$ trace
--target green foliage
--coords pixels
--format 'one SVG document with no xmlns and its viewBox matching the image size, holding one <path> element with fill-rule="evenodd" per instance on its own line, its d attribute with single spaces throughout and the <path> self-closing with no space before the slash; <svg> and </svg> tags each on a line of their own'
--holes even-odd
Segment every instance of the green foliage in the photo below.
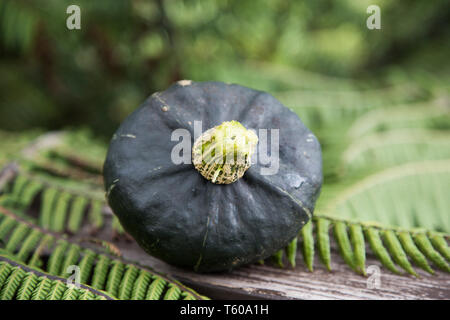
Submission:
<svg viewBox="0 0 450 320">
<path fill-rule="evenodd" d="M 448 253 L 449 247 L 447 243 L 450 235 L 417 229 L 406 229 L 387 227 L 375 224 L 354 222 L 331 217 L 326 217 L 319 215 L 314 217 L 310 228 L 316 232 L 309 231 L 303 232 L 298 236 L 304 243 L 308 243 L 307 250 L 303 250 L 303 256 L 306 267 L 311 271 L 315 253 L 314 248 L 317 248 L 321 260 L 327 269 L 331 271 L 331 256 L 330 252 L 331 244 L 330 232 L 334 235 L 340 254 L 345 262 L 358 273 L 365 275 L 365 264 L 367 254 L 371 251 L 384 266 L 395 273 L 402 273 L 397 269 L 396 264 L 412 275 L 418 276 L 409 260 L 413 262 L 420 268 L 430 273 L 435 273 L 429 264 L 432 263 L 442 270 L 449 272 L 449 264 Z M 278 265 L 282 265 L 282 257 L 276 255 L 276 261 Z M 295 258 L 295 254 L 288 255 L 289 262 Z M 370 249 L 368 253 L 366 249 L 368 243 Z M 304 237 L 305 233 L 307 235 L 306 242 Z"/>
<path fill-rule="evenodd" d="M 185 79 L 233 82 L 271 92 L 291 91 L 279 95 L 313 110 L 301 112 L 316 114 L 313 108 L 333 104 L 339 105 L 337 109 L 363 101 L 365 106 L 373 103 L 378 105 L 384 95 L 390 96 L 391 90 L 356 92 L 351 89 L 369 86 L 358 81 L 338 78 L 346 75 L 369 79 L 368 83 L 377 88 L 411 79 L 430 87 L 440 82 L 438 78 L 448 74 L 447 56 L 450 51 L 447 39 L 449 33 L 447 1 L 441 0 L 426 4 L 418 0 L 412 1 L 380 2 L 382 13 L 382 30 L 370 30 L 365 27 L 368 3 L 346 0 L 334 6 L 324 0 L 306 3 L 280 0 L 245 2 L 234 0 L 224 0 L 211 2 L 194 0 L 168 1 L 96 0 L 77 0 L 81 13 L 81 30 L 66 29 L 67 7 L 74 2 L 66 0 L 35 1 L 3 0 L 0 6 L 0 67 L 3 71 L 0 80 L 0 127 L 15 130 L 21 130 L 32 127 L 58 129 L 68 126 L 89 126 L 99 135 L 109 137 L 120 122 L 151 93 L 163 89 L 176 80 Z M 407 88 L 409 98 L 417 98 L 416 92 Z M 323 77 L 314 72 L 329 74 Z M 320 89 L 315 92 L 302 89 Z"/>
<path fill-rule="evenodd" d="M 66 279 L 49 275 L 49 274 L 42 271 L 19 263 L 12 257 L 6 254 L 0 254 L 0 300 L 92 300 L 113 300 L 113 298 L 104 292 L 95 289 L 86 285 L 82 285 L 78 288 L 68 285 Z"/>
<path fill-rule="evenodd" d="M 81 267 L 81 282 L 106 291 L 114 298 L 149 299 L 198 299 L 197 294 L 118 257 L 113 243 L 99 239 L 89 241 L 103 246 L 101 253 L 64 239 L 87 229 L 92 236 L 113 230 L 114 237 L 126 237 L 125 231 L 106 206 L 101 173 L 109 137 L 119 123 L 151 93 L 163 89 L 178 79 L 215 80 L 235 83 L 270 92 L 298 114 L 304 123 L 318 136 L 323 151 L 324 185 L 312 220 L 288 246 L 273 257 L 276 265 L 285 266 L 285 258 L 294 268 L 299 249 L 306 268 L 312 272 L 317 254 L 327 270 L 331 270 L 335 243 L 343 261 L 356 272 L 365 275 L 366 256 L 372 254 L 390 271 L 417 276 L 416 266 L 432 274 L 436 268 L 449 272 L 449 200 L 446 190 L 450 189 L 449 139 L 450 117 L 448 98 L 449 80 L 448 0 L 430 3 L 381 2 L 383 30 L 371 31 L 364 27 L 367 3 L 347 0 L 333 6 L 323 1 L 306 3 L 275 0 L 254 3 L 234 0 L 212 2 L 198 1 L 78 1 L 82 12 L 82 30 L 69 31 L 65 28 L 66 10 L 71 1 L 38 1 L 7 0 L 0 3 L 0 127 L 0 167 L 13 160 L 19 163 L 17 175 L 5 185 L 0 185 L 0 205 L 14 212 L 15 216 L 0 215 L 0 246 L 23 264 L 60 276 L 73 263 Z M 4 290 L 5 297 L 30 298 L 92 298 L 92 292 L 76 293 L 41 275 L 29 275 L 16 271 L 9 286 L 24 283 L 23 288 Z M 90 128 L 49 134 L 34 140 L 44 130 L 68 127 Z M 0 270 L 0 288 L 5 283 Z M 2 130 L 23 130 L 20 134 Z"/>
<path fill-rule="evenodd" d="M 97 290 L 102 290 L 111 296 L 120 299 L 205 299 L 193 291 L 174 281 L 120 258 L 112 257 L 78 245 L 53 235 L 1 208 L 0 213 L 0 229 L 5 230 L 5 225 L 10 225 L 11 219 L 16 222 L 15 227 L 4 233 L 0 239 L 5 244 L 3 251 L 14 259 L 32 267 L 42 273 L 53 275 L 51 279 L 43 278 L 39 280 L 39 284 L 34 290 L 31 296 L 32 299 L 44 299 L 49 298 L 61 299 L 65 298 L 70 299 L 80 298 L 81 292 L 68 290 L 53 282 L 54 276 L 63 278 L 68 277 L 67 267 L 73 265 L 79 266 L 81 283 Z M 20 273 L 10 279 L 6 277 L 12 271 L 0 263 L 0 288 L 11 282 L 15 289 L 8 289 L 6 297 L 14 297 L 14 292 L 18 288 L 17 284 L 26 278 Z M 21 247 L 17 242 L 18 233 L 23 240 Z M 40 235 L 40 242 L 36 238 L 36 234 Z M 48 250 L 42 250 L 42 246 L 46 246 Z M 34 248 L 29 244 L 34 243 Z M 35 281 L 27 280 L 31 283 Z M 65 289 L 63 297 L 61 295 Z"/>
</svg>

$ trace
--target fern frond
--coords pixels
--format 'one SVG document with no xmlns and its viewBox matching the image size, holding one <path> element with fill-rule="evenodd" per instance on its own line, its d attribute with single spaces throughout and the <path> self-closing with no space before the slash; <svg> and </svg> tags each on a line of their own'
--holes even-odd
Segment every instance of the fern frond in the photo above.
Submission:
<svg viewBox="0 0 450 320">
<path fill-rule="evenodd" d="M 63 277 L 67 275 L 68 266 L 77 265 L 78 262 L 81 254 L 81 249 L 82 248 L 77 245 L 72 244 L 67 251 L 65 255 L 65 256 L 60 273 L 60 276 Z"/>
<path fill-rule="evenodd" d="M 391 255 L 396 263 L 409 273 L 417 277 L 418 275 L 412 267 L 402 246 L 395 233 L 391 230 L 387 230 L 383 232 L 385 243 Z"/>
<path fill-rule="evenodd" d="M 29 256 L 29 255 L 36 246 L 40 239 L 41 239 L 42 235 L 38 230 L 33 229 L 23 242 L 23 243 L 17 255 L 18 259 L 23 262 L 26 262 Z"/>
<path fill-rule="evenodd" d="M 22 280 L 25 275 L 24 271 L 18 267 L 13 267 L 11 273 L 3 284 L 3 287 L 1 288 L 0 295 L 0 300 L 12 300 L 15 296 L 16 292 L 18 289 Z"/>
<path fill-rule="evenodd" d="M 441 253 L 443 257 L 445 257 L 446 260 L 450 261 L 450 248 L 447 243 L 445 239 L 442 235 L 438 234 L 430 234 L 429 237 L 432 243 L 433 247 L 437 249 L 439 253 Z"/>
<path fill-rule="evenodd" d="M 0 300 L 10 300 L 14 299 L 21 300 L 58 300 L 84 298 L 88 297 L 92 299 L 114 299 L 103 292 L 94 289 L 85 285 L 81 284 L 79 288 L 72 286 L 66 285 L 66 279 L 53 276 L 41 271 L 22 264 L 8 256 L 0 255 Z M 3 270 L 8 270 L 6 277 L 1 276 Z M 86 291 L 91 293 L 87 295 Z"/>
<path fill-rule="evenodd" d="M 295 261 L 296 256 L 298 239 L 296 236 L 288 245 L 286 248 L 286 255 L 291 266 L 294 267 L 296 266 L 296 259 Z"/>
<path fill-rule="evenodd" d="M 439 253 L 439 252 L 434 249 L 430 241 L 425 233 L 420 233 L 422 234 L 415 234 L 414 236 L 414 240 L 417 245 L 419 248 L 424 254 L 426 256 L 439 268 L 443 270 L 443 271 L 450 272 L 450 268 L 448 264 L 445 260 Z"/>
<path fill-rule="evenodd" d="M 47 295 L 46 300 L 61 300 L 67 288 L 65 284 L 60 281 L 55 281 L 52 287 L 49 292 L 48 297 Z"/>
<path fill-rule="evenodd" d="M 16 199 L 17 200 L 19 209 L 24 210 L 30 206 L 33 200 L 36 196 L 41 190 L 43 186 L 40 182 L 36 181 L 30 181 L 26 186 L 21 195 L 20 198 Z"/>
<path fill-rule="evenodd" d="M 355 224 L 351 224 L 349 227 L 350 235 L 350 239 L 354 249 L 354 265 L 356 272 L 366 276 L 365 263 L 366 252 L 365 247 L 365 241 L 361 225 Z"/>
<path fill-rule="evenodd" d="M 95 267 L 94 272 L 94 274 L 92 280 L 92 287 L 99 289 L 104 289 L 108 273 L 110 262 L 111 262 L 109 258 L 103 255 L 100 255 Z"/>
<path fill-rule="evenodd" d="M 118 260 L 114 260 L 111 264 L 111 269 L 110 271 L 105 289 L 106 291 L 111 293 L 113 296 L 118 297 L 119 288 L 122 280 L 123 275 L 125 271 L 125 265 L 121 262 Z"/>
<path fill-rule="evenodd" d="M 134 284 L 132 293 L 131 298 L 131 300 L 144 300 L 149 285 L 152 280 L 151 274 L 147 272 L 142 270 L 139 275 Z"/>
<path fill-rule="evenodd" d="M 164 296 L 164 300 L 176 300 L 180 299 L 181 295 L 181 291 L 179 287 L 176 285 L 172 283 L 168 285 L 168 288 Z"/>
<path fill-rule="evenodd" d="M 433 270 L 429 265 L 426 258 L 420 250 L 418 249 L 413 240 L 410 233 L 404 231 L 400 232 L 399 232 L 398 236 L 403 248 L 408 255 L 413 261 L 414 263 L 424 270 L 431 274 L 435 274 Z"/>
<path fill-rule="evenodd" d="M 285 250 L 281 249 L 275 253 L 272 257 L 273 262 L 279 267 L 282 268 L 284 267 L 283 259 L 284 255 L 284 251 Z"/>
<path fill-rule="evenodd" d="M 42 239 L 39 244 L 35 251 L 34 251 L 32 256 L 29 262 L 27 263 L 32 267 L 40 267 L 42 262 L 40 259 L 41 257 L 42 252 L 48 247 L 52 246 L 52 245 L 55 240 L 52 236 L 46 234 L 42 236 Z"/>
<path fill-rule="evenodd" d="M 398 274 L 400 273 L 396 267 L 389 254 L 387 250 L 383 244 L 378 230 L 374 228 L 367 228 L 366 231 L 367 238 L 371 248 L 374 253 L 378 258 L 384 266 L 394 273 Z"/>
<path fill-rule="evenodd" d="M 330 248 L 330 244 L 329 231 L 330 223 L 328 219 L 318 218 L 317 221 L 317 244 L 319 251 L 320 257 L 322 261 L 325 265 L 328 270 L 331 271 L 331 267 L 330 265 L 331 259 Z"/>
<path fill-rule="evenodd" d="M 54 209 L 52 211 L 52 215 L 50 227 L 49 229 L 58 232 L 63 232 L 65 228 L 65 222 L 68 209 L 69 205 L 69 200 L 71 199 L 71 195 L 67 192 L 63 192 L 58 195 L 55 205 Z"/>
<path fill-rule="evenodd" d="M 63 295 L 61 299 L 64 300 L 77 300 L 79 295 L 80 295 L 80 291 L 75 287 L 70 287 L 65 290 Z"/>
<path fill-rule="evenodd" d="M 358 138 L 368 133 L 384 130 L 407 128 L 427 128 L 436 119 L 449 118 L 450 114 L 445 108 L 440 108 L 437 100 L 423 103 L 402 105 L 395 108 L 371 110 L 357 119 L 348 130 L 348 135 L 352 138 Z"/>
<path fill-rule="evenodd" d="M 350 242 L 347 230 L 347 226 L 343 221 L 338 221 L 334 223 L 334 232 L 335 238 L 339 247 L 340 252 L 345 262 L 353 269 L 355 269 L 354 256 L 352 248 Z"/>
<path fill-rule="evenodd" d="M 146 300 L 159 300 L 167 283 L 165 279 L 155 276 L 154 275 L 152 283 L 149 285 L 146 296 Z"/>
<path fill-rule="evenodd" d="M 450 222 L 446 208 L 450 207 L 450 200 L 441 190 L 450 190 L 450 160 L 437 160 L 415 163 L 409 163 L 387 169 L 369 176 L 337 194 L 335 198 L 327 204 L 322 204 L 324 210 L 334 216 L 355 221 L 382 221 L 384 225 L 408 228 L 421 227 L 431 230 L 450 232 Z"/>
<path fill-rule="evenodd" d="M 52 253 L 49 258 L 48 265 L 47 269 L 49 274 L 56 275 L 60 275 L 62 271 L 62 267 L 65 255 L 68 247 L 68 243 L 65 241 L 60 241 L 58 242 L 56 248 L 53 249 Z"/>
<path fill-rule="evenodd" d="M 42 199 L 41 208 L 41 213 L 39 217 L 39 225 L 46 229 L 50 229 L 51 225 L 53 208 L 55 200 L 57 196 L 57 190 L 53 188 L 49 188 L 44 191 Z"/>
<path fill-rule="evenodd" d="M 438 160 L 450 158 L 450 136 L 437 130 L 412 129 L 402 129 L 378 133 L 363 137 L 351 143 L 343 153 L 341 157 L 341 162 L 345 168 L 352 170 L 364 168 L 393 166 L 409 162 L 425 160 Z"/>
<path fill-rule="evenodd" d="M 126 300 L 131 298 L 132 291 L 133 289 L 134 283 L 139 273 L 139 269 L 136 267 L 130 264 L 128 264 L 119 288 L 118 298 L 122 300 Z"/>
<path fill-rule="evenodd" d="M 302 251 L 305 263 L 309 271 L 313 272 L 314 254 L 314 248 L 313 229 L 313 225 L 311 221 L 310 221 L 301 229 L 302 241 L 303 239 L 302 246 Z"/>
<path fill-rule="evenodd" d="M 19 244 L 27 235 L 30 231 L 30 229 L 27 225 L 21 224 L 15 228 L 10 237 L 5 248 L 7 251 L 11 252 L 15 252 Z"/>
<path fill-rule="evenodd" d="M 93 200 L 91 203 L 91 207 L 89 213 L 89 218 L 90 224 L 95 227 L 93 228 L 99 229 L 103 226 L 104 222 L 104 220 L 102 212 L 103 203 L 102 202 L 97 200 Z"/>
<path fill-rule="evenodd" d="M 18 292 L 16 298 L 18 300 L 30 300 L 33 293 L 39 281 L 37 276 L 36 275 L 32 273 L 28 273 L 24 278 L 22 282 L 22 284 L 18 290 Z"/>
<path fill-rule="evenodd" d="M 17 225 L 17 221 L 15 220 L 11 217 L 6 216 L 1 220 L 0 227 L 0 239 L 4 239 L 13 228 Z"/>
<path fill-rule="evenodd" d="M 31 296 L 31 300 L 45 300 L 49 293 L 53 284 L 51 280 L 47 277 L 43 276 L 38 277 L 38 282 Z"/>
<path fill-rule="evenodd" d="M 94 265 L 95 260 L 97 257 L 96 253 L 92 251 L 88 250 L 86 250 L 79 264 L 80 270 L 80 279 L 81 283 L 85 283 L 87 284 L 89 279 L 92 274 L 92 272 Z"/>
<path fill-rule="evenodd" d="M 398 265 L 410 274 L 418 276 L 409 259 L 422 269 L 430 273 L 434 273 L 429 264 L 429 260 L 443 270 L 448 272 L 448 265 L 443 255 L 440 254 L 440 250 L 448 250 L 447 240 L 450 236 L 434 232 L 415 229 L 403 229 L 385 226 L 378 224 L 351 221 L 316 214 L 310 223 L 314 227 L 315 233 L 305 232 L 313 249 L 316 245 L 320 259 L 327 269 L 331 271 L 331 249 L 330 229 L 334 235 L 341 257 L 351 268 L 362 275 L 366 275 L 365 264 L 367 254 L 366 243 L 368 243 L 371 251 L 384 266 L 395 273 L 401 274 L 395 265 Z M 307 266 L 314 257 L 315 251 L 308 257 L 302 256 Z M 282 257 L 275 255 L 271 258 L 276 261 L 280 261 Z M 296 252 L 290 254 L 289 259 L 296 259 Z M 303 233 L 299 233 L 299 238 L 303 238 Z M 291 244 L 285 248 L 286 252 Z M 301 239 L 302 243 L 306 242 Z"/>
<path fill-rule="evenodd" d="M 73 201 L 72 206 L 70 210 L 70 212 L 68 224 L 68 230 L 73 233 L 77 232 L 80 228 L 85 210 L 88 203 L 88 200 L 84 197 L 79 196 Z"/>
</svg>

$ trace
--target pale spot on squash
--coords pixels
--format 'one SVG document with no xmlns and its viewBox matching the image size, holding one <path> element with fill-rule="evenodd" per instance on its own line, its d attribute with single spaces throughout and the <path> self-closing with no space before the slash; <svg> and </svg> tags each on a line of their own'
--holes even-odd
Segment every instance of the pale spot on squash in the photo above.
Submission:
<svg viewBox="0 0 450 320">
<path fill-rule="evenodd" d="M 192 80 L 182 80 L 178 81 L 178 84 L 184 87 L 185 86 L 191 85 L 192 84 Z"/>
<path fill-rule="evenodd" d="M 137 137 L 135 135 L 131 134 L 121 134 L 120 137 L 132 138 L 134 139 Z"/>
</svg>

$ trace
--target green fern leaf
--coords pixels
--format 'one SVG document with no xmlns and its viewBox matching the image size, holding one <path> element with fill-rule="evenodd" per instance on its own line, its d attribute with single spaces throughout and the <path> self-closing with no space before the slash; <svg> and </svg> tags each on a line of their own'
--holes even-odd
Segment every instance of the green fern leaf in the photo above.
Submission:
<svg viewBox="0 0 450 320">
<path fill-rule="evenodd" d="M 102 290 L 104 289 L 106 280 L 108 274 L 109 266 L 111 262 L 109 258 L 103 255 L 100 255 L 94 270 L 94 273 L 92 281 L 92 287 Z"/>
<path fill-rule="evenodd" d="M 162 294 L 167 282 L 163 279 L 157 276 L 153 276 L 153 280 L 151 284 L 149 285 L 146 296 L 146 300 L 159 300 Z"/>
<path fill-rule="evenodd" d="M 314 243 L 312 222 L 310 221 L 301 229 L 301 233 L 303 241 L 302 244 L 302 251 L 304 260 L 307 267 L 309 271 L 313 272 L 314 254 Z"/>
<path fill-rule="evenodd" d="M 81 248 L 77 245 L 72 244 L 67 251 L 64 259 L 60 273 L 60 276 L 63 277 L 67 276 L 67 271 L 69 267 L 69 266 L 76 265 L 79 260 L 81 253 Z"/>
<path fill-rule="evenodd" d="M 369 226 L 365 231 L 370 245 L 372 250 L 384 266 L 396 274 L 400 274 L 386 249 L 383 244 L 378 230 Z"/>
<path fill-rule="evenodd" d="M 20 287 L 17 294 L 16 299 L 19 300 L 30 300 L 32 296 L 32 294 L 36 287 L 39 282 L 39 280 L 37 276 L 31 273 L 28 273 L 24 278 Z"/>
<path fill-rule="evenodd" d="M 70 212 L 68 224 L 68 230 L 73 233 L 76 233 L 80 228 L 88 201 L 86 197 L 79 196 L 73 201 L 72 206 Z"/>
<path fill-rule="evenodd" d="M 12 300 L 14 297 L 19 287 L 22 280 L 25 275 L 24 271 L 18 267 L 13 267 L 12 270 L 11 274 L 9 275 L 8 279 L 4 284 L 0 292 L 0 300 Z"/>
<path fill-rule="evenodd" d="M 63 232 L 65 228 L 65 222 L 69 204 L 69 200 L 71 199 L 71 195 L 69 193 L 65 192 L 61 192 L 58 196 L 56 202 L 54 210 L 53 208 L 50 230 L 52 230 L 58 232 Z"/>
<path fill-rule="evenodd" d="M 94 265 L 95 260 L 97 256 L 93 251 L 89 250 L 85 250 L 84 253 L 83 257 L 80 262 L 79 264 L 80 270 L 80 279 L 81 283 L 83 283 L 87 284 L 91 274 L 92 274 L 92 270 Z"/>
<path fill-rule="evenodd" d="M 68 243 L 64 241 L 60 241 L 55 248 L 50 256 L 48 263 L 48 273 L 52 274 L 53 275 L 60 275 L 62 271 L 62 267 L 64 260 L 64 256 L 66 252 L 68 247 Z"/>
<path fill-rule="evenodd" d="M 349 227 L 350 235 L 350 239 L 354 249 L 354 262 L 356 271 L 362 275 L 366 275 L 365 264 L 365 259 L 366 255 L 365 248 L 365 242 L 362 227 L 358 224 L 351 224 Z"/>
<path fill-rule="evenodd" d="M 341 221 L 334 222 L 334 234 L 342 256 L 344 260 L 352 269 L 356 270 L 354 256 L 353 252 L 348 235 L 347 231 L 347 227 L 345 223 Z"/>
<path fill-rule="evenodd" d="M 433 270 L 429 265 L 426 258 L 422 253 L 417 247 L 414 242 L 410 234 L 411 233 L 405 232 L 407 231 L 403 231 L 398 234 L 400 242 L 405 251 L 415 264 L 417 265 L 424 270 L 431 274 L 435 274 Z"/>
<path fill-rule="evenodd" d="M 139 275 L 134 284 L 132 293 L 131 298 L 131 300 L 144 300 L 149 285 L 152 280 L 151 274 L 147 272 L 144 270 L 142 270 Z"/>
<path fill-rule="evenodd" d="M 44 191 L 42 198 L 41 211 L 41 213 L 39 217 L 39 225 L 46 229 L 50 230 L 51 225 L 52 221 L 52 212 L 55 200 L 57 196 L 58 191 L 53 188 L 49 188 Z"/>
<path fill-rule="evenodd" d="M 45 300 L 49 293 L 53 284 L 51 280 L 46 277 L 42 276 L 38 278 L 38 282 L 31 296 L 31 300 Z"/>
<path fill-rule="evenodd" d="M 109 274 L 105 290 L 113 295 L 113 296 L 118 297 L 119 295 L 119 289 L 123 275 L 125 271 L 125 265 L 121 262 L 119 260 L 115 260 L 113 261 L 112 262 L 112 266 Z"/>
<path fill-rule="evenodd" d="M 27 235 L 30 231 L 30 229 L 27 225 L 21 224 L 15 228 L 10 237 L 6 246 L 6 250 L 13 253 L 15 252 L 19 244 Z"/>
<path fill-rule="evenodd" d="M 180 299 L 181 295 L 181 291 L 179 287 L 172 283 L 168 285 L 168 289 L 164 297 L 164 300 L 176 300 Z"/>
<path fill-rule="evenodd" d="M 322 261 L 328 270 L 331 271 L 331 264 L 330 266 L 331 260 L 330 247 L 329 228 L 330 224 L 329 220 L 322 218 L 317 218 L 317 244 L 320 257 Z"/>
<path fill-rule="evenodd" d="M 278 251 L 272 256 L 273 263 L 274 262 L 278 267 L 282 268 L 284 267 L 283 258 L 284 254 L 284 250 L 282 249 Z"/>
<path fill-rule="evenodd" d="M 450 260 L 450 248 L 447 243 L 447 242 L 443 236 L 439 234 L 430 234 L 429 237 L 432 243 L 433 247 L 437 249 L 439 253 L 441 253 L 449 262 Z"/>
<path fill-rule="evenodd" d="M 434 249 L 431 243 L 426 234 L 422 233 L 421 233 L 414 235 L 414 240 L 418 247 L 426 257 L 428 257 L 436 266 L 444 271 L 449 272 L 450 272 L 450 267 L 445 260 L 439 253 L 439 252 Z"/>
<path fill-rule="evenodd" d="M 89 218 L 91 225 L 95 227 L 96 229 L 100 229 L 103 225 L 104 223 L 102 211 L 102 207 L 103 205 L 101 201 L 95 200 L 91 202 L 91 207 L 89 213 Z"/>
<path fill-rule="evenodd" d="M 139 269 L 134 266 L 130 264 L 126 266 L 126 270 L 125 272 L 119 288 L 118 298 L 122 300 L 126 300 L 131 298 L 132 291 L 133 289 L 134 283 L 139 274 Z"/>
<path fill-rule="evenodd" d="M 41 232 L 39 230 L 33 229 L 24 241 L 17 255 L 18 259 L 23 262 L 26 262 L 29 256 L 32 251 L 36 246 L 42 236 Z"/>
<path fill-rule="evenodd" d="M 1 220 L 0 227 L 0 239 L 4 240 L 5 239 L 7 234 L 16 226 L 17 222 L 17 221 L 12 218 L 8 216 L 6 216 Z"/>
<path fill-rule="evenodd" d="M 418 275 L 412 267 L 402 246 L 395 233 L 391 230 L 385 230 L 383 234 L 386 245 L 389 251 L 395 262 L 399 265 L 405 270 L 412 275 L 418 277 Z"/>
<path fill-rule="evenodd" d="M 70 287 L 65 290 L 63 296 L 62 295 L 62 300 L 77 300 L 79 295 L 80 295 L 80 292 L 76 287 L 72 286 L 74 287 Z"/>
<path fill-rule="evenodd" d="M 48 297 L 47 295 L 46 300 L 61 300 L 67 288 L 65 284 L 60 281 L 55 281 L 52 287 L 49 292 Z"/>
<path fill-rule="evenodd" d="M 297 245 L 298 239 L 296 236 L 288 245 L 286 248 L 286 255 L 291 266 L 294 267 L 296 266 L 296 261 Z"/>
</svg>

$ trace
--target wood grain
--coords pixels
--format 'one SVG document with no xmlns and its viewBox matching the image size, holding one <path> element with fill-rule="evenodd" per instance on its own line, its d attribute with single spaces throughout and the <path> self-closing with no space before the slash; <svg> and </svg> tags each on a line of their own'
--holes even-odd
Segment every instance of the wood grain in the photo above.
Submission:
<svg viewBox="0 0 450 320">
<path fill-rule="evenodd" d="M 121 250 L 125 258 L 137 261 L 161 272 L 169 274 L 201 293 L 213 299 L 330 299 L 334 300 L 349 299 L 450 299 L 450 274 L 437 271 L 434 276 L 415 268 L 420 275 L 419 279 L 406 275 L 396 275 L 385 268 L 372 256 L 368 253 L 366 266 L 378 266 L 380 270 L 380 287 L 371 289 L 368 285 L 368 278 L 357 274 L 350 269 L 336 252 L 336 248 L 332 247 L 332 271 L 328 272 L 322 264 L 316 259 L 314 272 L 309 272 L 303 262 L 299 251 L 297 258 L 297 264 L 296 268 L 286 267 L 282 269 L 272 265 L 250 265 L 235 270 L 230 273 L 212 274 L 199 274 L 174 267 L 148 255 L 133 242 L 123 240 L 114 242 Z"/>
</svg>

